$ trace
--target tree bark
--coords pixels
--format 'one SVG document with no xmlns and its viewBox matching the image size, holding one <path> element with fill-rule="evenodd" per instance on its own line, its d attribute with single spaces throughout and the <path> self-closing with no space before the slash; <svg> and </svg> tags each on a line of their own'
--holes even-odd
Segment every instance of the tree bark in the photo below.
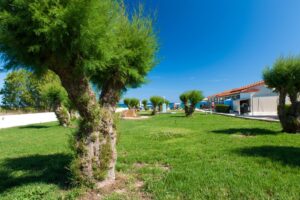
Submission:
<svg viewBox="0 0 300 200">
<path fill-rule="evenodd" d="M 291 109 L 289 115 L 290 113 L 291 118 L 293 118 L 291 124 L 292 122 L 292 133 L 296 133 L 296 132 L 300 131 L 300 103 L 297 98 L 297 92 L 290 92 L 289 95 L 291 102 Z"/>
<path fill-rule="evenodd" d="M 157 111 L 157 106 L 155 105 L 153 105 L 152 115 L 156 115 Z"/>
<path fill-rule="evenodd" d="M 287 122 L 287 112 L 285 104 L 286 104 L 286 98 L 287 94 L 285 90 L 283 89 L 282 88 L 279 92 L 279 97 L 278 112 L 278 116 L 283 129 L 282 131 L 285 132 L 289 131 L 288 125 Z"/>
<path fill-rule="evenodd" d="M 187 114 L 188 117 L 192 116 L 195 110 L 195 105 L 191 104 L 189 108 L 188 109 L 188 116 Z"/>
<path fill-rule="evenodd" d="M 61 126 L 62 126 L 66 127 L 70 125 L 71 117 L 69 111 L 63 106 L 59 103 L 58 102 L 55 106 L 54 111 L 55 114 Z"/>
<path fill-rule="evenodd" d="M 107 181 L 110 181 L 115 180 L 115 167 L 117 159 L 117 151 L 116 147 L 117 141 L 117 129 L 116 124 L 114 118 L 114 116 L 117 104 L 118 103 L 120 99 L 121 91 L 118 87 L 112 88 L 112 84 L 108 84 L 102 88 L 102 91 L 99 99 L 103 114 L 102 121 L 102 132 L 109 136 L 110 140 L 111 156 L 109 163 L 108 173 L 108 177 Z"/>
<path fill-rule="evenodd" d="M 114 176 L 110 169 L 110 161 L 113 156 L 110 143 L 111 139 L 107 133 L 103 131 L 100 106 L 96 99 L 94 92 L 90 89 L 89 81 L 83 74 L 82 72 L 75 72 L 77 71 L 69 67 L 70 71 L 63 68 L 56 68 L 52 69 L 61 79 L 62 84 L 68 93 L 69 97 L 77 109 L 82 119 L 80 123 L 79 130 L 75 137 L 74 148 L 76 152 L 76 156 L 71 165 L 71 170 L 75 177 L 76 181 L 90 185 L 91 184 L 93 185 L 102 183 L 106 183 L 113 180 Z"/>
</svg>

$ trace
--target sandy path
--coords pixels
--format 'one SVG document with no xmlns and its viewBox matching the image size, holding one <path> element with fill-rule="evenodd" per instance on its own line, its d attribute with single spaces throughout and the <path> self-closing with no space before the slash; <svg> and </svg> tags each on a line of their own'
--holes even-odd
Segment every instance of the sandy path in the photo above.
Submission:
<svg viewBox="0 0 300 200">
<path fill-rule="evenodd" d="M 28 125 L 33 124 L 43 123 L 48 122 L 57 121 L 57 119 L 54 113 L 52 112 L 48 112 L 46 113 L 41 113 L 27 114 L 9 115 L 4 115 L 0 116 L 0 128 L 6 128 L 20 126 Z"/>
</svg>

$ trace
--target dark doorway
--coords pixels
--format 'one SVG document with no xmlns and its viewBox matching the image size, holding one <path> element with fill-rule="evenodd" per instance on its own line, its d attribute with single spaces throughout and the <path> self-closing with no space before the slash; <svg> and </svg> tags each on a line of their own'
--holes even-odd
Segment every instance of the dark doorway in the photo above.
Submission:
<svg viewBox="0 0 300 200">
<path fill-rule="evenodd" d="M 250 112 L 250 100 L 248 99 L 249 100 L 244 100 L 240 101 L 240 110 L 242 115 Z"/>
</svg>

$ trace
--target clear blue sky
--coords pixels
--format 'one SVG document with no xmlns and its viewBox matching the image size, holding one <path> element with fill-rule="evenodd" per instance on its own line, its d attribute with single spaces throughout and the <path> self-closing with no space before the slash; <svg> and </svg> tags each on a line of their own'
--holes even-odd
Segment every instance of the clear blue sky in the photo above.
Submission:
<svg viewBox="0 0 300 200">
<path fill-rule="evenodd" d="M 245 85 L 262 79 L 262 71 L 266 65 L 271 65 L 279 55 L 300 54 L 300 0 L 294 0 L 142 0 L 126 0 L 131 7 L 142 1 L 147 12 L 157 11 L 157 19 L 156 28 L 159 32 L 161 48 L 159 55 L 161 62 L 149 75 L 149 83 L 138 89 L 127 91 L 126 97 L 148 98 L 152 95 L 161 95 L 173 101 L 179 101 L 178 96 L 181 92 L 192 89 L 198 89 L 203 91 L 205 96 L 228 89 Z"/>
<path fill-rule="evenodd" d="M 147 12 L 157 12 L 157 21 L 155 25 L 158 32 L 161 48 L 159 53 L 160 63 L 149 75 L 149 83 L 137 89 L 129 90 L 124 97 L 148 98 L 153 95 L 161 95 L 172 101 L 178 101 L 179 94 L 187 90 L 194 89 L 202 90 L 206 95 L 237 87 L 261 80 L 261 72 L 266 65 L 271 65 L 279 55 L 300 54 L 300 0 L 294 0 L 141 0 L 124 0 L 132 7 L 137 6 L 139 2 L 143 3 Z M 4 74 L 0 75 L 0 84 L 2 85 Z"/>
</svg>

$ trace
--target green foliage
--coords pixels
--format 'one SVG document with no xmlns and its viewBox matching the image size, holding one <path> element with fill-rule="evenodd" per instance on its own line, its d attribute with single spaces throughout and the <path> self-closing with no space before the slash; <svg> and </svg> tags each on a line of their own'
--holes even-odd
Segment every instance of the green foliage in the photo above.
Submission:
<svg viewBox="0 0 300 200">
<path fill-rule="evenodd" d="M 228 105 L 221 104 L 217 104 L 215 107 L 216 112 L 225 113 L 229 113 L 230 111 L 230 106 Z"/>
<path fill-rule="evenodd" d="M 59 79 L 56 75 L 49 71 L 41 76 L 37 76 L 31 72 L 21 69 L 8 73 L 3 86 L 1 93 L 3 96 L 2 104 L 4 108 L 9 109 L 21 109 L 27 111 L 32 111 L 48 109 L 50 108 L 54 101 L 49 100 L 49 95 L 45 95 L 47 94 L 51 86 L 53 92 L 53 88 L 59 88 L 62 92 L 61 96 L 64 96 L 66 103 L 68 100 L 66 92 L 62 87 Z"/>
<path fill-rule="evenodd" d="M 130 18 L 125 9 L 122 9 L 118 20 L 115 26 L 115 36 L 116 38 L 110 46 L 114 50 L 110 61 L 106 63 L 104 68 L 99 68 L 96 73 L 92 78 L 93 83 L 98 86 L 98 87 L 102 92 L 101 96 L 105 96 L 104 92 L 110 92 L 109 89 L 116 90 L 117 96 L 129 88 L 137 88 L 142 84 L 146 83 L 146 76 L 155 65 L 157 63 L 156 58 L 156 53 L 158 50 L 158 45 L 156 35 L 153 29 L 153 23 L 150 16 L 145 16 L 142 9 L 135 12 Z"/>
<path fill-rule="evenodd" d="M 124 104 L 127 105 L 128 108 L 131 109 L 138 109 L 139 107 L 140 102 L 139 99 L 133 98 L 125 98 L 124 100 Z"/>
<path fill-rule="evenodd" d="M 118 10 L 117 4 L 110 0 L 92 0 L 88 1 L 70 0 L 60 1 L 54 0 L 34 1 L 36 0 L 22 1 L 16 1 L 4 0 L 0 2 L 0 51 L 4 53 L 3 55 L 7 63 L 6 68 L 19 67 L 24 67 L 31 68 L 37 71 L 43 71 L 48 68 L 66 68 L 75 67 L 78 72 L 88 72 L 90 73 L 103 66 L 103 63 L 111 58 L 112 49 L 110 47 L 113 41 L 112 35 L 114 31 L 115 21 Z"/>
<path fill-rule="evenodd" d="M 155 115 L 157 111 L 157 108 L 161 105 L 163 104 L 164 100 L 164 98 L 160 96 L 152 96 L 150 99 L 150 101 L 153 107 L 153 111 L 152 114 Z"/>
<path fill-rule="evenodd" d="M 204 97 L 202 93 L 202 91 L 194 90 L 190 90 L 192 91 L 188 91 L 180 95 L 180 99 L 184 105 L 185 109 L 185 112 L 186 116 L 192 116 L 193 112 L 194 113 L 196 106 L 197 103 L 204 99 Z"/>
<path fill-rule="evenodd" d="M 127 98 L 124 99 L 124 103 L 130 110 L 130 103 L 131 99 Z"/>
<path fill-rule="evenodd" d="M 281 122 L 283 128 L 285 132 L 295 133 L 300 130 L 300 111 L 299 107 L 300 103 L 299 99 L 300 91 L 300 56 L 292 56 L 288 57 L 280 57 L 274 64 L 272 68 L 268 67 L 264 70 L 263 75 L 265 82 L 270 88 L 274 88 L 279 94 L 279 98 L 278 115 Z M 285 108 L 285 101 L 287 94 L 289 97 L 292 104 L 288 112 Z"/>
<path fill-rule="evenodd" d="M 57 107 L 55 106 L 63 105 L 67 107 L 69 107 L 70 101 L 68 97 L 68 95 L 65 89 L 62 87 L 60 82 L 58 81 L 54 81 L 50 83 L 48 83 L 46 84 L 41 87 L 41 95 L 44 100 L 50 105 L 53 110 Z"/>
<path fill-rule="evenodd" d="M 139 107 L 140 102 L 139 99 L 133 98 L 130 100 L 130 107 L 133 108 L 138 109 Z"/>
<path fill-rule="evenodd" d="M 277 59 L 272 68 L 268 67 L 266 67 L 263 73 L 263 78 L 266 84 L 271 88 L 275 88 L 278 92 L 283 89 L 288 93 L 300 92 L 300 56 L 295 57 L 291 56 L 289 57 L 281 57 Z"/>
</svg>

